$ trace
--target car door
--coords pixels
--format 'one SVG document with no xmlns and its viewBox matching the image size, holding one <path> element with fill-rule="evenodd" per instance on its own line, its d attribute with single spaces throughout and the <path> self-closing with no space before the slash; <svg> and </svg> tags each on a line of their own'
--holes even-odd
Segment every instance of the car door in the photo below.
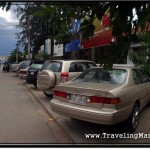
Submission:
<svg viewBox="0 0 150 150">
<path fill-rule="evenodd" d="M 141 75 L 143 79 L 143 83 L 146 87 L 148 92 L 147 99 L 147 104 L 150 100 L 150 78 L 146 73 L 146 72 L 141 69 L 138 69 L 138 70 Z"/>
<path fill-rule="evenodd" d="M 135 86 L 135 90 L 136 90 L 138 100 L 140 100 L 140 104 L 141 108 L 143 108 L 147 102 L 148 92 L 147 86 L 146 85 L 143 81 L 143 79 L 141 75 L 137 69 L 132 69 L 132 73 Z"/>
</svg>

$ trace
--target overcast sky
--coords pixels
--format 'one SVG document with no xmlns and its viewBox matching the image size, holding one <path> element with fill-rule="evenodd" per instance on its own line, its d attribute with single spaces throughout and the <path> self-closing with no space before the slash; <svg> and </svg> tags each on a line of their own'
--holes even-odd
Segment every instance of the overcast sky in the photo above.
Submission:
<svg viewBox="0 0 150 150">
<path fill-rule="evenodd" d="M 19 18 L 18 20 L 17 15 L 14 11 L 14 9 L 17 7 L 14 5 L 12 5 L 10 10 L 6 12 L 4 9 L 3 11 L 0 7 L 0 56 L 3 55 L 9 55 L 13 49 L 14 50 L 16 48 L 16 44 L 17 40 L 15 33 L 19 32 L 19 29 L 16 28 L 16 26 L 19 22 Z M 13 26 L 10 26 L 11 25 Z"/>
</svg>

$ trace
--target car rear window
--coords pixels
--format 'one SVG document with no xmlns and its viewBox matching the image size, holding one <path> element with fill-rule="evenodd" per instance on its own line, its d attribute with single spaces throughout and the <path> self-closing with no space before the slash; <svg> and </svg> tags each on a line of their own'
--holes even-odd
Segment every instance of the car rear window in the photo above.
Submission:
<svg viewBox="0 0 150 150">
<path fill-rule="evenodd" d="M 42 69 L 40 68 L 44 65 L 42 64 L 32 64 L 30 68 L 33 69 Z"/>
<path fill-rule="evenodd" d="M 127 70 L 121 69 L 103 70 L 105 69 L 99 68 L 92 68 L 90 69 L 89 69 L 83 73 L 73 81 L 76 82 L 86 82 L 101 83 L 119 84 L 122 84 L 126 82 L 127 78 Z"/>
<path fill-rule="evenodd" d="M 69 72 L 82 72 L 88 69 L 89 68 L 96 66 L 94 63 L 88 62 L 72 62 L 70 66 Z"/>
<path fill-rule="evenodd" d="M 61 72 L 62 68 L 62 63 L 60 62 L 55 61 L 53 62 L 48 62 L 44 63 L 44 64 L 41 69 L 41 71 L 44 70 L 50 70 L 54 72 Z"/>
<path fill-rule="evenodd" d="M 23 61 L 20 65 L 20 67 L 28 67 L 30 65 L 31 61 Z"/>
</svg>

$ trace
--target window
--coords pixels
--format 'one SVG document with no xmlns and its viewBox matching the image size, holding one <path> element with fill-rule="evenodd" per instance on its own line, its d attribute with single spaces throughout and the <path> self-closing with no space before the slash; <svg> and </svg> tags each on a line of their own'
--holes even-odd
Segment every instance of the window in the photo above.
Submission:
<svg viewBox="0 0 150 150">
<path fill-rule="evenodd" d="M 35 69 L 41 69 L 41 68 L 43 64 L 32 64 L 30 68 Z"/>
<path fill-rule="evenodd" d="M 71 63 L 71 65 L 69 71 L 70 72 L 82 72 L 87 69 L 86 64 L 78 62 L 75 62 Z"/>
<path fill-rule="evenodd" d="M 150 81 L 149 77 L 142 69 L 138 69 L 138 70 L 140 73 L 143 79 L 143 82 L 149 82 Z"/>
<path fill-rule="evenodd" d="M 47 70 L 45 69 L 52 70 L 54 72 L 61 72 L 62 67 L 62 63 L 61 62 L 57 62 L 53 61 L 55 62 L 49 62 L 45 63 L 41 69 L 42 70 Z"/>
<path fill-rule="evenodd" d="M 75 62 L 71 63 L 71 65 L 69 71 L 70 72 L 82 72 L 88 69 L 89 68 L 96 66 L 95 64 L 86 62 Z"/>
<path fill-rule="evenodd" d="M 72 62 L 74 63 L 71 63 L 70 67 L 69 72 L 77 72 L 79 64 L 76 62 Z"/>
<path fill-rule="evenodd" d="M 127 74 L 127 70 L 121 69 L 103 70 L 105 69 L 99 68 L 91 68 L 89 69 L 83 73 L 77 78 L 73 81 L 78 82 L 86 82 L 101 83 L 116 84 L 122 84 L 126 82 L 128 73 Z"/>
<path fill-rule="evenodd" d="M 95 67 L 96 67 L 96 65 L 92 63 L 88 63 L 88 68 Z"/>
<path fill-rule="evenodd" d="M 109 71 L 111 78 L 111 82 L 117 84 L 121 84 L 126 82 L 128 73 L 127 74 L 127 70 L 121 69 L 113 69 Z"/>
<path fill-rule="evenodd" d="M 134 83 L 136 84 L 140 84 L 143 83 L 142 77 L 138 71 L 137 69 L 133 69 L 132 71 Z"/>
</svg>

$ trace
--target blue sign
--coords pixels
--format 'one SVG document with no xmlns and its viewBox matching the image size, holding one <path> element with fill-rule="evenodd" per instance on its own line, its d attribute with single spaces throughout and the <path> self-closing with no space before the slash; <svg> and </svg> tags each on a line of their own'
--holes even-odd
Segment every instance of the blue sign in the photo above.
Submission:
<svg viewBox="0 0 150 150">
<path fill-rule="evenodd" d="M 73 30 L 72 28 L 71 32 L 73 36 L 73 40 L 69 41 L 71 42 L 67 44 L 65 46 L 65 52 L 71 52 L 75 50 L 80 50 L 81 40 L 81 39 L 79 36 L 78 39 L 76 33 L 79 31 L 81 22 L 80 20 L 76 22 L 75 23 L 73 26 Z"/>
<path fill-rule="evenodd" d="M 70 45 L 71 44 L 66 44 L 65 47 L 65 52 L 71 52 Z"/>
</svg>

